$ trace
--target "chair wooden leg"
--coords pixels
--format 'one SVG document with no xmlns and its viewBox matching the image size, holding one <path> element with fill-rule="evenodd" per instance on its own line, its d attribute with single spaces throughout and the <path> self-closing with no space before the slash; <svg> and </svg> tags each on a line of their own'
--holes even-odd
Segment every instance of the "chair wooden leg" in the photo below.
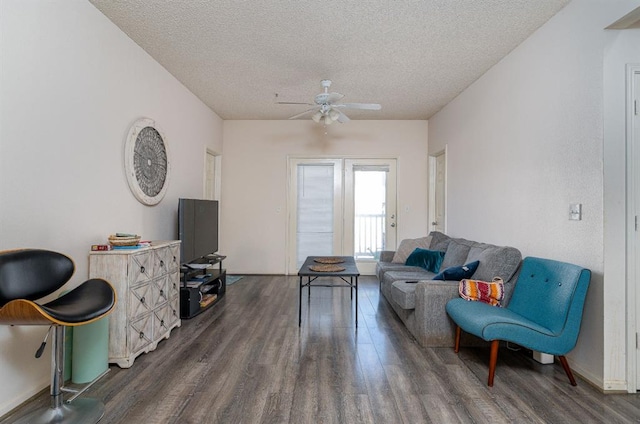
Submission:
<svg viewBox="0 0 640 424">
<path fill-rule="evenodd" d="M 489 367 L 488 386 L 493 387 L 494 378 L 497 361 L 498 352 L 499 344 L 499 340 L 493 340 L 491 343 L 490 360 Z"/>
<path fill-rule="evenodd" d="M 461 328 L 458 326 L 456 326 L 455 339 L 454 352 L 457 353 L 459 352 L 460 339 L 461 335 Z"/>
<path fill-rule="evenodd" d="M 577 386 L 577 383 L 574 377 L 570 368 L 567 360 L 565 356 L 558 356 L 559 359 L 562 365 L 565 372 L 569 379 L 572 386 Z"/>
</svg>

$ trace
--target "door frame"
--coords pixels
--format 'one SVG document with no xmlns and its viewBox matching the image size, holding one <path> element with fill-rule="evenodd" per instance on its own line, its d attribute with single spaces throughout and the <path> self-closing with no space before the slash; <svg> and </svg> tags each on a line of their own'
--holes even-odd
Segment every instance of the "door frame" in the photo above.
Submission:
<svg viewBox="0 0 640 424">
<path fill-rule="evenodd" d="M 626 177 L 627 181 L 626 212 L 627 217 L 626 226 L 627 298 L 627 390 L 630 394 L 640 390 L 640 354 L 637 343 L 640 343 L 638 333 L 640 329 L 638 325 L 640 304 L 640 290 L 637 286 L 638 278 L 640 278 L 640 260 L 636 259 L 640 251 L 638 240 L 639 236 L 636 226 L 640 224 L 635 222 L 640 211 L 640 199 L 636 194 L 640 188 L 640 134 L 640 128 L 635 126 L 635 109 L 634 100 L 640 101 L 635 98 L 636 91 L 640 89 L 640 64 L 627 64 L 626 99 Z"/>
</svg>

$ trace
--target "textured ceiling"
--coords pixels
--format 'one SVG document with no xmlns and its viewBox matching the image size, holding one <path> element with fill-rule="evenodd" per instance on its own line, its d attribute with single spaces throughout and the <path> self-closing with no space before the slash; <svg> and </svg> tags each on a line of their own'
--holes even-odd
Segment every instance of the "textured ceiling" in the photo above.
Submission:
<svg viewBox="0 0 640 424">
<path fill-rule="evenodd" d="M 275 101 L 312 102 L 314 95 L 321 92 L 320 80 L 333 80 L 331 90 L 345 94 L 344 102 L 368 102 L 382 104 L 381 111 L 346 111 L 351 119 L 428 119 L 502 58 L 569 2 L 565 0 L 365 0 L 358 1 L 336 0 L 308 1 L 262 0 L 89 0 L 103 13 L 223 119 L 285 119 L 309 108 L 303 105 L 279 105 Z"/>
</svg>

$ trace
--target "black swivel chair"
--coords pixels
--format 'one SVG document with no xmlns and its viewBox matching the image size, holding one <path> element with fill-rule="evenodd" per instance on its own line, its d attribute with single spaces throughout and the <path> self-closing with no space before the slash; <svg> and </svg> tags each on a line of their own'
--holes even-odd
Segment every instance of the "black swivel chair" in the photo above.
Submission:
<svg viewBox="0 0 640 424">
<path fill-rule="evenodd" d="M 48 325 L 53 328 L 52 335 L 51 385 L 50 390 L 52 403 L 50 407 L 35 411 L 17 421 L 23 423 L 97 423 L 104 414 L 104 404 L 96 399 L 78 399 L 71 402 L 64 402 L 62 397 L 64 378 L 64 348 L 65 326 L 78 326 L 98 320 L 111 312 L 116 302 L 116 294 L 114 288 L 107 282 L 101 279 L 90 279 L 64 295 L 46 303 L 37 303 L 36 300 L 53 293 L 65 284 L 73 275 L 75 268 L 73 261 L 65 255 L 51 251 L 35 249 L 24 249 L 20 250 L 0 251 L 0 324 L 9 325 Z M 44 343 L 35 355 L 39 357 L 44 347 Z"/>
</svg>

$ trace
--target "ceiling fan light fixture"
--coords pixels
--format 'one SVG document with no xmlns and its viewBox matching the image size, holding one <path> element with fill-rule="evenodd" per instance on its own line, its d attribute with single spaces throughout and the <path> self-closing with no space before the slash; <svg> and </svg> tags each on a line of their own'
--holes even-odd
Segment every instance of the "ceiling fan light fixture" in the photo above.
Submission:
<svg viewBox="0 0 640 424">
<path fill-rule="evenodd" d="M 323 92 L 315 96 L 314 100 L 315 106 L 305 111 L 292 116 L 288 119 L 296 119 L 305 116 L 311 115 L 311 119 L 316 123 L 323 121 L 324 126 L 330 125 L 334 122 L 344 123 L 350 121 L 349 117 L 343 111 L 349 109 L 372 110 L 381 110 L 381 105 L 372 103 L 337 103 L 345 96 L 342 94 L 328 91 L 331 84 L 331 80 L 322 80 L 321 84 L 323 88 Z M 276 102 L 280 104 L 305 104 L 297 102 Z M 306 104 L 313 105 L 311 102 Z"/>
</svg>

